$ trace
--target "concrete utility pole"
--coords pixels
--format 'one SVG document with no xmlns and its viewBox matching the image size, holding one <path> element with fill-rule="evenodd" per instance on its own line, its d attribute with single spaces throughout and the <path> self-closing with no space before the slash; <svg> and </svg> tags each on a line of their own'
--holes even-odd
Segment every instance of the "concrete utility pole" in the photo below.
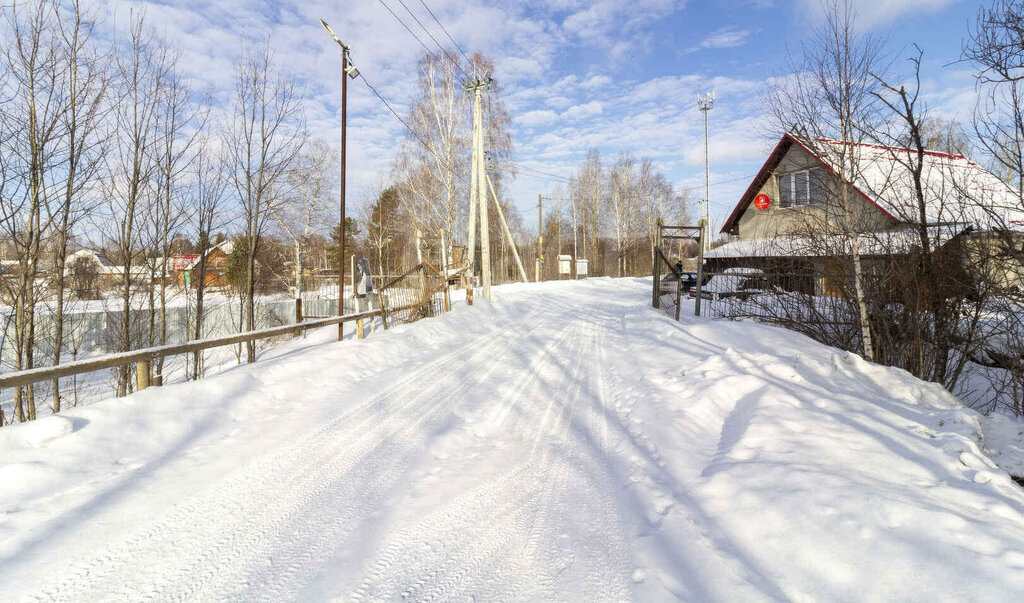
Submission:
<svg viewBox="0 0 1024 603">
<path fill-rule="evenodd" d="M 473 93 L 473 133 L 471 183 L 469 249 L 471 266 L 474 259 L 476 231 L 476 220 L 475 209 L 478 208 L 480 213 L 481 265 L 483 295 L 486 300 L 491 300 L 491 274 L 489 228 L 484 150 L 482 99 L 483 91 L 490 86 L 491 78 L 484 78 L 467 82 L 464 87 Z"/>
<path fill-rule="evenodd" d="M 349 62 L 349 55 L 350 47 L 344 44 L 322 18 L 320 23 L 342 49 L 342 85 L 341 108 L 341 146 L 340 169 L 340 210 L 339 269 L 338 284 L 339 288 L 338 305 L 338 316 L 344 315 L 344 276 L 345 254 L 346 188 L 346 147 L 347 105 L 347 81 L 349 77 L 355 79 L 359 74 L 358 70 Z M 343 337 L 343 324 L 339 322 L 338 327 L 338 340 L 341 341 Z"/>
<path fill-rule="evenodd" d="M 489 174 L 486 177 L 487 183 L 497 209 L 500 223 L 502 227 L 505 238 L 509 247 L 511 248 L 515 262 L 523 282 L 525 283 L 529 281 L 510 230 L 506 221 L 502 207 L 500 203 Z"/>
<path fill-rule="evenodd" d="M 541 279 L 543 260 L 543 234 L 542 195 L 538 195 L 538 229 L 537 252 L 537 258 L 535 268 L 535 281 L 539 283 Z"/>
<path fill-rule="evenodd" d="M 705 143 L 704 147 L 705 161 L 705 197 L 702 203 L 701 218 L 704 222 L 704 227 L 706 231 L 709 227 L 710 221 L 709 214 L 710 192 L 709 144 L 708 115 L 714 105 L 715 99 L 715 92 L 711 91 L 703 95 L 698 95 L 698 106 L 700 110 L 704 115 L 705 135 Z M 703 251 L 707 251 L 710 238 L 710 232 L 705 232 L 703 239 Z"/>
</svg>

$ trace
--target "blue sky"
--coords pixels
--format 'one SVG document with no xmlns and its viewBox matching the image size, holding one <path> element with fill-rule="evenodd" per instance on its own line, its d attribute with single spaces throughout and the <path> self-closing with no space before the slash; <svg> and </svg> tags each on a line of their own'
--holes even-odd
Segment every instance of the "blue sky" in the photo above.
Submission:
<svg viewBox="0 0 1024 603">
<path fill-rule="evenodd" d="M 720 226 L 773 144 L 759 98 L 766 79 L 785 71 L 787 52 L 798 52 L 801 42 L 820 19 L 819 0 L 556 0 L 552 1 L 424 0 L 467 53 L 479 50 L 494 59 L 514 125 L 515 160 L 522 166 L 567 177 L 593 146 L 611 162 L 620 151 L 653 158 L 679 188 L 691 188 L 695 199 L 703 196 L 703 125 L 696 103 L 696 94 L 714 88 L 718 100 L 711 114 L 711 183 L 729 181 L 712 187 L 712 220 Z M 239 34 L 251 40 L 270 35 L 279 67 L 295 72 L 306 92 L 306 108 L 313 134 L 337 145 L 339 108 L 338 49 L 318 24 L 323 17 L 351 48 L 360 72 L 404 115 L 416 76 L 416 61 L 424 50 L 378 0 L 304 1 L 187 0 L 145 3 L 150 23 L 181 48 L 185 73 L 226 100 L 230 93 L 234 57 L 240 48 Z M 925 51 L 925 97 L 932 112 L 963 120 L 969 117 L 976 96 L 969 66 L 956 63 L 965 34 L 980 4 L 972 0 L 856 0 L 862 27 L 885 36 L 899 68 L 915 42 Z M 380 173 L 387 171 L 404 128 L 360 81 L 349 87 L 349 199 L 356 203 L 374 193 Z M 529 227 L 534 225 L 537 193 L 553 194 L 560 181 L 523 174 L 506 189 Z M 108 24 L 123 19 L 137 3 L 103 2 Z M 419 0 L 403 0 L 439 40 L 444 38 Z M 418 28 L 399 0 L 382 0 L 414 28 Z"/>
</svg>

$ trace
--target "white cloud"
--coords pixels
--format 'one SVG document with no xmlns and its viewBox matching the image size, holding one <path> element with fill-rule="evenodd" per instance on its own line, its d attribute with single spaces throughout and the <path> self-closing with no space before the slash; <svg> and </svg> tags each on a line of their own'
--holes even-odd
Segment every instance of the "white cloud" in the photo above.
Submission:
<svg viewBox="0 0 1024 603">
<path fill-rule="evenodd" d="M 595 75 L 582 82 L 580 85 L 583 88 L 587 89 L 600 88 L 606 86 L 613 81 L 610 77 L 603 75 Z"/>
<path fill-rule="evenodd" d="M 710 34 L 706 37 L 697 45 L 686 50 L 685 53 L 691 53 L 706 49 L 724 49 L 737 47 L 745 45 L 750 38 L 753 32 L 749 29 L 740 29 L 732 26 L 728 26 L 715 31 Z"/>
<path fill-rule="evenodd" d="M 597 101 L 592 101 L 584 104 L 576 105 L 571 107 L 563 113 L 563 117 L 573 120 L 577 120 L 591 117 L 599 115 L 603 112 L 603 106 L 601 102 Z"/>
<path fill-rule="evenodd" d="M 517 124 L 527 127 L 532 127 L 549 125 L 555 123 L 559 118 L 558 114 L 550 110 L 533 110 L 517 115 L 514 119 Z"/>
<path fill-rule="evenodd" d="M 856 13 L 858 25 L 868 29 L 887 25 L 904 16 L 926 12 L 936 12 L 943 9 L 952 4 L 955 0 L 851 0 Z M 824 13 L 824 7 L 820 0 L 799 0 L 800 5 L 805 12 L 816 18 L 822 17 Z"/>
</svg>

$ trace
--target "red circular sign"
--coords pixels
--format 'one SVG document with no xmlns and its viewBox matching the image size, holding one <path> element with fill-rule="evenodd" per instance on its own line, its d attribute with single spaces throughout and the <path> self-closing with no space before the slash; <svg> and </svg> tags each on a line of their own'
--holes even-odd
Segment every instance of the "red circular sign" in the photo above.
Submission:
<svg viewBox="0 0 1024 603">
<path fill-rule="evenodd" d="M 762 210 L 767 209 L 770 205 L 771 201 L 769 196 L 765 194 L 760 194 L 755 197 L 754 204 L 757 209 Z"/>
</svg>

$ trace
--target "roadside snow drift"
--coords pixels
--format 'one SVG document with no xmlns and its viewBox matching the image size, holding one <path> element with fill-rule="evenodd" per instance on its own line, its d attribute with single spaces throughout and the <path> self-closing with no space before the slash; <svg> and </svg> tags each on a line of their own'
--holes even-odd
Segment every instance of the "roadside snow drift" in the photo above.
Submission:
<svg viewBox="0 0 1024 603">
<path fill-rule="evenodd" d="M 0 430 L 0 600 L 464 600 L 859 600 L 1021 600 L 1024 595 L 1024 492 L 985 455 L 978 417 L 938 387 L 782 330 L 747 323 L 670 318 L 649 307 L 649 280 L 596 280 L 498 287 L 493 302 L 379 333 L 363 341 L 331 342 L 331 329 L 277 348 L 254 366 L 240 367 L 205 380 L 112 399 L 33 423 Z"/>
</svg>

